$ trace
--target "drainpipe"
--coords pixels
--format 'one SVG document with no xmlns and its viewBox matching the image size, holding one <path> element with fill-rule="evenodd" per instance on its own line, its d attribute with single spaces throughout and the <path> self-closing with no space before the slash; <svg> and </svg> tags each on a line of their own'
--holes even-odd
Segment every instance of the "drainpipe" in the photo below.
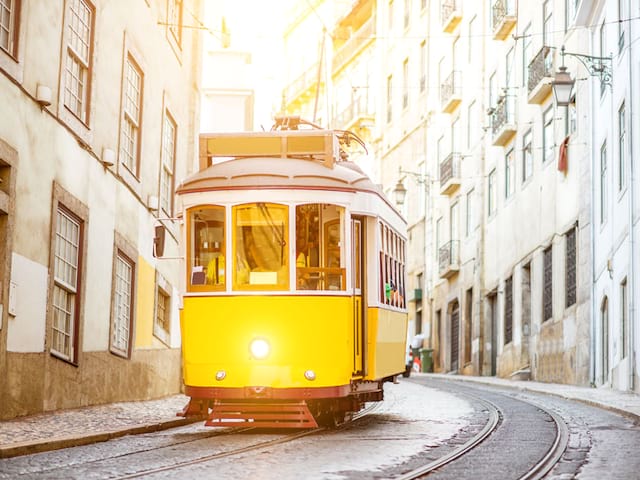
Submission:
<svg viewBox="0 0 640 480">
<path fill-rule="evenodd" d="M 635 303 L 634 298 L 636 262 L 634 227 L 633 221 L 634 213 L 634 189 L 635 183 L 633 162 L 632 160 L 634 151 L 633 147 L 634 103 L 633 97 L 634 87 L 632 70 L 633 66 L 632 59 L 636 58 L 633 56 L 634 46 L 634 42 L 632 32 L 634 21 L 629 21 L 629 44 L 628 59 L 629 117 L 629 145 L 628 152 L 629 162 L 629 240 L 630 270 L 628 282 L 628 291 L 627 296 L 629 303 L 628 323 L 629 327 L 627 343 L 629 347 L 629 373 L 628 390 L 634 391 L 635 349 L 634 335 L 635 333 Z M 631 15 L 633 0 L 629 0 L 628 11 Z"/>
<path fill-rule="evenodd" d="M 597 313 L 596 304 L 596 285 L 595 260 L 595 236 L 596 232 L 595 223 L 597 222 L 595 205 L 597 196 L 595 176 L 596 174 L 596 151 L 595 144 L 596 140 L 595 131 L 595 107 L 593 81 L 591 79 L 588 86 L 589 92 L 589 102 L 591 121 L 590 143 L 591 169 L 590 183 L 591 191 L 591 218 L 589 230 L 590 240 L 591 260 L 590 264 L 591 270 L 591 296 L 590 335 L 590 341 L 589 380 L 591 385 L 594 386 L 596 382 L 596 317 Z M 593 51 L 593 38 L 590 34 L 590 43 L 591 51 Z"/>
</svg>

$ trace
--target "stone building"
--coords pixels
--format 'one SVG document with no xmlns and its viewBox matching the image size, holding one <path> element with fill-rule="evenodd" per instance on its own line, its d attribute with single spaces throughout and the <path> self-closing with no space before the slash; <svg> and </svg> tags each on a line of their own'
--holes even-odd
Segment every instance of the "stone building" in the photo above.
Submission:
<svg viewBox="0 0 640 480">
<path fill-rule="evenodd" d="M 0 9 L 0 211 L 0 417 L 9 418 L 30 413 L 116 401 L 146 399 L 180 392 L 181 382 L 178 287 L 183 280 L 174 260 L 156 260 L 152 255 L 154 226 L 163 221 L 170 231 L 165 249 L 168 256 L 177 254 L 178 224 L 174 218 L 173 190 L 176 180 L 193 171 L 198 130 L 201 32 L 186 27 L 199 19 L 201 0 L 116 2 L 103 0 L 65 0 L 60 2 L 1 0 Z"/>
<path fill-rule="evenodd" d="M 433 354 L 434 371 L 522 378 L 583 385 L 602 385 L 637 391 L 640 336 L 636 312 L 638 255 L 638 177 L 630 160 L 636 152 L 638 77 L 640 66 L 632 60 L 637 49 L 639 5 L 633 1 L 546 0 L 542 2 L 447 0 L 389 0 L 373 2 L 355 1 L 346 15 L 322 16 L 332 2 L 317 2 L 306 7 L 307 28 L 291 28 L 284 36 L 301 51 L 310 52 L 309 33 L 320 17 L 330 22 L 331 45 L 367 45 L 366 49 L 341 52 L 333 47 L 333 76 L 313 75 L 322 70 L 322 56 L 308 55 L 291 64 L 290 82 L 284 91 L 285 107 L 292 112 L 325 105 L 336 127 L 351 127 L 342 120 L 341 100 L 364 89 L 372 99 L 366 121 L 378 163 L 371 169 L 389 196 L 406 193 L 401 206 L 409 223 L 409 273 L 411 334 L 420 334 Z M 552 86 L 563 65 L 575 81 L 569 102 L 557 103 Z M 347 75 L 336 75 L 335 63 L 350 65 Z M 321 102 L 308 101 L 318 91 Z M 371 23 L 373 31 L 359 29 Z M 358 75 L 366 65 L 367 77 Z"/>
</svg>

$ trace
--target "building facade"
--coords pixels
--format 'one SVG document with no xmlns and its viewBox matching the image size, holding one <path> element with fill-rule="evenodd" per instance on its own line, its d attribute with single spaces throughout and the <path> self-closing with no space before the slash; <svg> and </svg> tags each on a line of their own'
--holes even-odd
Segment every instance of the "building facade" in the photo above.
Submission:
<svg viewBox="0 0 640 480">
<path fill-rule="evenodd" d="M 304 69 L 289 72 L 293 81 L 284 91 L 285 106 L 291 114 L 320 103 L 300 103 L 289 91 L 320 92 L 328 97 L 336 127 L 350 128 L 352 124 L 340 121 L 342 101 L 366 86 L 373 99 L 366 123 L 372 132 L 368 139 L 380 161 L 372 171 L 389 196 L 407 191 L 401 207 L 409 222 L 410 335 L 419 334 L 425 348 L 432 350 L 434 371 L 482 375 L 638 390 L 638 351 L 640 340 L 635 301 L 640 295 L 635 277 L 638 266 L 638 179 L 631 160 L 636 152 L 638 73 L 638 3 L 628 0 L 547 0 L 542 2 L 447 0 L 382 0 L 350 2 L 350 14 L 334 16 L 331 39 L 335 46 L 348 37 L 350 44 L 368 47 L 344 53 L 333 49 L 334 64 L 351 66 L 330 77 L 308 73 L 321 71 L 322 56 L 307 55 Z M 575 80 L 570 103 L 560 105 L 554 100 L 553 81 L 563 65 Z M 330 19 L 317 14 L 330 2 L 319 2 L 303 17 L 320 29 Z M 359 75 L 361 51 L 367 51 L 368 76 Z M 374 32 L 359 29 L 368 23 L 370 14 Z"/>
<path fill-rule="evenodd" d="M 165 250 L 168 257 L 178 252 L 179 224 L 174 218 L 173 190 L 176 180 L 193 171 L 198 130 L 201 40 L 199 30 L 185 28 L 188 19 L 197 19 L 201 9 L 200 0 L 118 2 L 75 0 L 56 2 L 3 0 L 0 5 L 0 101 L 4 109 L 0 121 L 1 220 L 0 225 L 0 304 L 0 417 L 7 418 L 33 413 L 117 401 L 147 399 L 180 392 L 181 378 L 178 287 L 183 280 L 176 261 L 153 258 L 153 229 L 160 221 L 170 229 Z"/>
</svg>

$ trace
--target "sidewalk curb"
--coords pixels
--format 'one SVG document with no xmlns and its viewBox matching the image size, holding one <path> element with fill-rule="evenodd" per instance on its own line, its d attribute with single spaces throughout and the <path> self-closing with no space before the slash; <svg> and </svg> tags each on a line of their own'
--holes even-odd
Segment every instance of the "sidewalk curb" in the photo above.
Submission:
<svg viewBox="0 0 640 480">
<path fill-rule="evenodd" d="M 460 382 L 471 382 L 491 386 L 515 390 L 518 390 L 545 394 L 559 398 L 579 402 L 624 416 L 632 420 L 640 423 L 640 413 L 637 413 L 599 401 L 564 393 L 551 391 L 544 388 L 527 385 L 527 381 L 518 381 L 510 383 L 504 382 L 497 382 L 489 380 L 485 380 L 481 377 L 474 377 L 450 375 L 428 374 L 423 375 L 437 379 L 448 380 Z M 577 387 L 572 384 L 567 387 L 573 387 Z"/>
<path fill-rule="evenodd" d="M 203 420 L 200 416 L 191 418 L 181 418 L 157 423 L 140 425 L 112 430 L 93 434 L 81 435 L 69 435 L 45 440 L 41 439 L 32 441 L 19 442 L 2 446 L 0 444 L 0 459 L 50 451 L 102 442 L 132 434 L 139 434 L 155 432 L 194 423 Z"/>
</svg>

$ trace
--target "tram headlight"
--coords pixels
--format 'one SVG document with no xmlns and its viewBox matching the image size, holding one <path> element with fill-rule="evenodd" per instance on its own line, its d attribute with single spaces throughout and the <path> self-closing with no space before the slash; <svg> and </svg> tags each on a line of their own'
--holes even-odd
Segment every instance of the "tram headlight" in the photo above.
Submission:
<svg viewBox="0 0 640 480">
<path fill-rule="evenodd" d="M 250 344 L 250 351 L 252 355 L 255 359 L 261 360 L 267 357 L 270 352 L 270 348 L 269 344 L 266 340 L 259 338 L 253 340 Z"/>
<path fill-rule="evenodd" d="M 224 370 L 220 370 L 216 372 L 216 379 L 217 381 L 221 381 L 225 379 L 226 377 L 226 373 Z"/>
<path fill-rule="evenodd" d="M 312 370 L 306 370 L 304 373 L 305 378 L 310 381 L 311 381 L 315 380 L 316 376 L 315 372 Z"/>
</svg>

